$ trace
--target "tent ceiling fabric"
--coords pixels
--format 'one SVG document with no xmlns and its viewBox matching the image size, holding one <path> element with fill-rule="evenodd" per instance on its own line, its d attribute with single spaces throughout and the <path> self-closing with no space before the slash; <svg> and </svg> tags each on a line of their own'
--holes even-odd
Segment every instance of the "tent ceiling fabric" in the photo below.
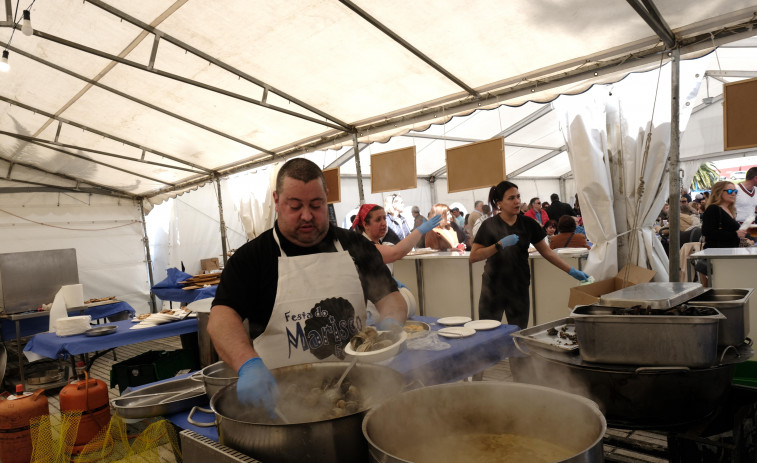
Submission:
<svg viewBox="0 0 757 463">
<path fill-rule="evenodd" d="M 0 187 L 38 185 L 66 189 L 110 190 L 114 195 L 160 198 L 192 189 L 216 177 L 321 149 L 337 149 L 357 138 L 362 142 L 381 140 L 479 109 L 552 101 L 559 93 L 579 93 L 594 83 L 617 81 L 630 71 L 658 66 L 667 48 L 634 8 L 641 0 L 540 1 L 437 0 L 433 2 L 321 0 L 269 1 L 67 0 L 27 2 L 18 8 L 30 8 L 34 35 L 26 36 L 12 25 L 22 17 L 12 0 L 0 0 L 0 45 L 9 52 L 10 72 L 0 73 Z M 753 0 L 656 0 L 656 10 L 687 52 L 704 53 L 718 41 L 725 43 L 750 34 L 757 8 Z M 546 171 L 565 164 L 549 148 L 561 149 L 562 140 L 544 138 L 529 159 L 544 159 Z M 535 167 L 513 161 L 508 170 Z M 492 136 L 511 124 L 506 120 L 493 129 Z M 517 145 L 519 137 L 534 138 L 521 133 L 506 140 Z M 417 139 L 420 165 L 424 163 L 421 139 Z M 524 117 L 535 110 L 529 107 L 514 117 Z M 515 146 L 513 150 L 534 150 Z"/>
</svg>

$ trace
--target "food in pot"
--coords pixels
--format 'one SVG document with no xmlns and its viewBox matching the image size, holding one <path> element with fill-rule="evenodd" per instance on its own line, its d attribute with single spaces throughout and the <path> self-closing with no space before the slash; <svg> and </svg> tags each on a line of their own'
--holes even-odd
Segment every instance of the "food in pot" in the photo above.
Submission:
<svg viewBox="0 0 757 463">
<path fill-rule="evenodd" d="M 391 331 L 378 332 L 373 326 L 368 326 L 362 331 L 353 336 L 350 342 L 352 349 L 357 352 L 367 352 L 374 351 L 388 347 L 397 342 L 399 338 L 397 334 Z"/>
<path fill-rule="evenodd" d="M 364 409 L 364 401 L 358 388 L 347 379 L 343 381 L 339 389 L 334 388 L 338 378 L 324 379 L 320 386 L 310 387 L 304 384 L 290 383 L 280 389 L 280 395 L 278 399 L 278 405 L 286 419 L 291 422 L 313 422 L 333 419 L 352 414 Z M 274 423 L 281 424 L 280 420 Z"/>
<path fill-rule="evenodd" d="M 407 450 L 407 454 L 403 453 L 402 458 L 417 463 L 436 463 L 440 462 L 453 463 L 466 463 L 470 462 L 485 463 L 549 463 L 566 460 L 575 454 L 575 452 L 542 439 L 514 434 L 502 433 L 504 434 L 469 434 L 457 436 L 449 435 L 439 439 L 432 445 L 423 443 Z"/>
<path fill-rule="evenodd" d="M 565 341 L 560 344 L 562 345 L 569 346 L 578 345 L 577 336 L 573 330 L 572 332 L 572 328 L 567 325 L 563 325 L 558 331 L 557 327 L 552 327 L 546 331 L 547 335 L 552 336 L 556 336 Z"/>
<path fill-rule="evenodd" d="M 613 308 L 612 315 L 663 315 L 668 316 L 672 315 L 691 316 L 706 316 L 717 315 L 717 311 L 710 307 L 692 306 L 685 304 L 680 304 L 680 305 L 667 309 L 653 309 L 649 306 L 638 305 L 627 308 Z"/>
</svg>

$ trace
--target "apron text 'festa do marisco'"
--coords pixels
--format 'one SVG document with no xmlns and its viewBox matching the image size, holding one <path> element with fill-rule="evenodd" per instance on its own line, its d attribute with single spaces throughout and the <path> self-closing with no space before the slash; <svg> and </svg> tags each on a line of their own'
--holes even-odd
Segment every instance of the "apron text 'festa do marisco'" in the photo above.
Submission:
<svg viewBox="0 0 757 463">
<path fill-rule="evenodd" d="M 254 340 L 253 346 L 268 368 L 276 368 L 290 365 L 315 362 L 321 360 L 340 360 L 345 358 L 344 348 L 352 336 L 364 328 L 366 317 L 365 298 L 356 266 L 349 252 L 343 249 L 337 238 L 334 243 L 337 251 L 298 256 L 287 256 L 281 247 L 278 235 L 274 230 L 274 238 L 281 252 L 278 262 L 278 280 L 276 297 L 270 320 L 264 332 Z"/>
</svg>

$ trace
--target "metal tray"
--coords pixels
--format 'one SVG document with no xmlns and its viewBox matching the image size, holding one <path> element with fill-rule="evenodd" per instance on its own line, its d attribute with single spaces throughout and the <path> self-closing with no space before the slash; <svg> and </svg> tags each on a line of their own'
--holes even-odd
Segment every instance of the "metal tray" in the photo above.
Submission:
<svg viewBox="0 0 757 463">
<path fill-rule="evenodd" d="M 599 305 L 624 308 L 633 307 L 637 305 L 648 306 L 653 309 L 665 309 L 677 306 L 703 293 L 705 289 L 700 283 L 674 282 L 672 283 L 643 283 L 631 286 L 600 296 Z"/>
<path fill-rule="evenodd" d="M 641 366 L 663 366 L 708 367 L 717 363 L 718 325 L 725 317 L 713 307 L 707 307 L 714 315 L 613 315 L 613 307 L 587 305 L 575 307 L 571 314 L 575 324 L 582 359 L 589 362 L 616 364 L 629 364 Z"/>
<path fill-rule="evenodd" d="M 162 382 L 133 391 L 111 401 L 111 405 L 119 416 L 126 419 L 140 419 L 171 414 L 190 409 L 195 406 L 206 404 L 208 400 L 203 383 L 199 380 L 191 376 L 184 378 Z"/>
<path fill-rule="evenodd" d="M 524 329 L 511 334 L 518 349 L 527 354 L 528 352 L 523 350 L 524 345 L 535 350 L 545 350 L 554 352 L 571 353 L 575 353 L 579 348 L 579 344 L 573 344 L 559 337 L 547 334 L 547 331 L 553 328 L 559 331 L 565 326 L 568 333 L 575 334 L 575 325 L 573 319 L 569 318 L 562 318 L 554 321 Z"/>
</svg>

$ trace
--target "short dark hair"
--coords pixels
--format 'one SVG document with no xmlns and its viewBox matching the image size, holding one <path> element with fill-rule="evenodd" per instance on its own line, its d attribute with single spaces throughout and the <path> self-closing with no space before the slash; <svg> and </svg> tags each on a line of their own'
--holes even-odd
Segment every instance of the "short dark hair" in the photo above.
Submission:
<svg viewBox="0 0 757 463">
<path fill-rule="evenodd" d="M 282 191 L 284 178 L 287 177 L 307 183 L 316 179 L 320 179 L 323 185 L 325 191 L 327 191 L 326 181 L 322 171 L 314 162 L 304 158 L 294 158 L 286 162 L 280 169 L 277 175 L 276 184 L 276 192 Z"/>
<path fill-rule="evenodd" d="M 550 199 L 552 203 L 557 202 L 559 201 L 559 197 L 558 194 L 554 193 L 552 195 L 551 193 Z"/>
<path fill-rule="evenodd" d="M 557 228 L 558 232 L 563 233 L 568 233 L 575 232 L 576 228 L 576 224 L 574 218 L 567 214 L 560 217 L 558 221 Z"/>
<path fill-rule="evenodd" d="M 745 179 L 750 180 L 757 176 L 757 167 L 752 167 L 746 171 Z"/>
</svg>

